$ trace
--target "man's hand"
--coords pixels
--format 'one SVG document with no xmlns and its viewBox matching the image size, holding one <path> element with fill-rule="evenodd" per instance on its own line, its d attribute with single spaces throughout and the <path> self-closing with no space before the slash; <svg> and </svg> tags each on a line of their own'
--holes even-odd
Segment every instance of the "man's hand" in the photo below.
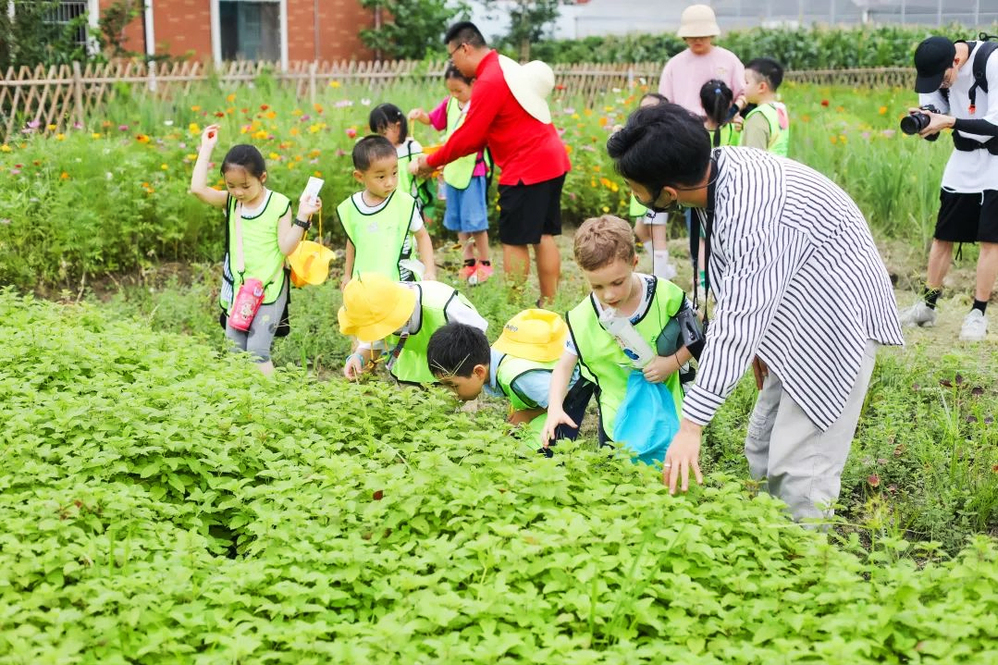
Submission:
<svg viewBox="0 0 998 665">
<path fill-rule="evenodd" d="M 757 355 L 752 362 L 752 367 L 756 384 L 758 390 L 762 390 L 765 379 L 769 373 L 768 367 L 765 362 L 761 360 Z"/>
<path fill-rule="evenodd" d="M 411 175 L 420 178 L 427 178 L 433 173 L 435 169 L 427 163 L 427 157 L 424 155 L 419 155 L 416 159 L 412 160 L 409 165 L 409 171 Z"/>
<path fill-rule="evenodd" d="M 930 120 L 929 124 L 923 130 L 919 132 L 919 135 L 924 138 L 930 135 L 935 134 L 944 129 L 952 128 L 955 122 L 955 117 L 947 115 L 924 110 L 917 108 L 910 108 L 908 113 L 921 113 L 929 116 Z"/>
<path fill-rule="evenodd" d="M 663 469 L 663 483 L 669 487 L 670 494 L 675 494 L 678 486 L 683 493 L 689 490 L 689 474 L 692 469 L 698 484 L 703 484 L 703 477 L 699 467 L 699 455 L 702 431 L 702 427 L 688 420 L 683 419 L 680 429 L 670 444 L 665 457 Z M 548 425 L 552 421 L 549 416 Z"/>
</svg>

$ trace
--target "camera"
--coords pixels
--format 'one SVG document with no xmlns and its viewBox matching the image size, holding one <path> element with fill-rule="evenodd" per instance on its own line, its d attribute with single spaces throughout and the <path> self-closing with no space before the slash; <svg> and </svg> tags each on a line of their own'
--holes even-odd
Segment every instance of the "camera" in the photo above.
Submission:
<svg viewBox="0 0 998 665">
<path fill-rule="evenodd" d="M 917 134 L 926 128 L 930 122 L 930 117 L 925 113 L 914 111 L 900 120 L 900 128 L 902 132 L 908 135 L 913 135 Z M 932 104 L 921 106 L 920 110 L 939 114 L 939 110 Z M 937 133 L 924 138 L 931 141 L 939 137 Z"/>
</svg>

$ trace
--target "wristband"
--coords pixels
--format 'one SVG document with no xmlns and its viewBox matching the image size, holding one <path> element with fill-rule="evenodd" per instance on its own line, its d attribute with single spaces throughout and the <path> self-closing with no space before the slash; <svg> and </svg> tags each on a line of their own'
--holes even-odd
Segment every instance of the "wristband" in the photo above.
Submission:
<svg viewBox="0 0 998 665">
<path fill-rule="evenodd" d="M 311 221 L 304 221 L 295 217 L 293 224 L 302 228 L 307 232 L 311 226 Z"/>
<path fill-rule="evenodd" d="M 346 359 L 345 364 L 349 362 L 351 358 L 357 356 L 360 360 L 362 368 L 367 364 L 367 362 L 363 355 L 355 352 L 348 355 Z"/>
</svg>

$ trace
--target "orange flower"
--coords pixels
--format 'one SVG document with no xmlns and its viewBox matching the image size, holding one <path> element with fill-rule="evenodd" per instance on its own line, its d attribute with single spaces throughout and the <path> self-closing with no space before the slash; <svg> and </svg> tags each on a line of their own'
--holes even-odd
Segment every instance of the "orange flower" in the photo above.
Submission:
<svg viewBox="0 0 998 665">
<path fill-rule="evenodd" d="M 881 106 L 878 111 L 880 115 L 884 115 L 886 114 L 888 110 L 887 106 Z"/>
<path fill-rule="evenodd" d="M 151 139 L 148 135 L 142 134 L 140 134 L 136 136 L 136 140 L 140 143 L 149 143 Z"/>
<path fill-rule="evenodd" d="M 62 180 L 66 180 L 70 179 L 70 174 L 69 176 L 68 172 L 63 171 L 60 175 L 60 179 Z"/>
</svg>

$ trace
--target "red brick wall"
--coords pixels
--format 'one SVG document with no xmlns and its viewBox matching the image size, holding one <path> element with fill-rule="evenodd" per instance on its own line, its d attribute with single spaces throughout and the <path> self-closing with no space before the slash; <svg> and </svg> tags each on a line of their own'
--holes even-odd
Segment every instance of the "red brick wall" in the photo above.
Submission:
<svg viewBox="0 0 998 665">
<path fill-rule="evenodd" d="M 374 26 L 373 11 L 362 8 L 358 0 L 318 0 L 318 23 L 315 19 L 315 0 L 287 0 L 288 33 L 288 56 L 290 61 L 315 59 L 318 52 L 318 60 L 364 60 L 372 58 L 374 54 L 363 46 L 359 36 L 360 29 Z M 183 57 L 192 51 L 195 59 L 208 60 L 212 59 L 210 0 L 153 0 L 154 24 L 154 39 L 157 52 Z M 141 16 L 126 27 L 125 49 L 145 53 L 143 20 Z M 100 0 L 101 10 L 105 8 L 114 0 Z"/>
</svg>

